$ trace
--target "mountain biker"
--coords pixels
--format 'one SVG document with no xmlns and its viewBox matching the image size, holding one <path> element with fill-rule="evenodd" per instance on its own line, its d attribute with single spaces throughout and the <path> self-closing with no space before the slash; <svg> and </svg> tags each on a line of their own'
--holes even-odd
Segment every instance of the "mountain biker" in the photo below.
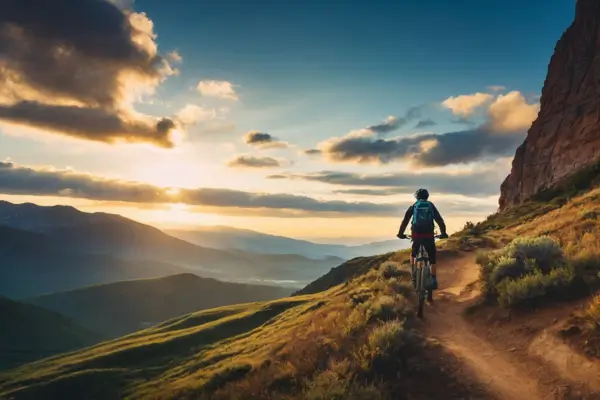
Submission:
<svg viewBox="0 0 600 400">
<path fill-rule="evenodd" d="M 414 265 L 414 260 L 418 252 L 421 244 L 423 245 L 429 257 L 431 269 L 432 285 L 432 289 L 437 289 L 438 286 L 436 274 L 436 249 L 434 231 L 434 221 L 437 223 L 441 231 L 440 238 L 448 238 L 445 222 L 437 209 L 433 203 L 429 201 L 429 192 L 425 189 L 418 189 L 415 193 L 416 202 L 407 209 L 399 230 L 397 237 L 401 239 L 406 239 L 405 231 L 409 221 L 412 217 L 411 229 L 413 242 L 412 241 L 411 265 Z"/>
</svg>

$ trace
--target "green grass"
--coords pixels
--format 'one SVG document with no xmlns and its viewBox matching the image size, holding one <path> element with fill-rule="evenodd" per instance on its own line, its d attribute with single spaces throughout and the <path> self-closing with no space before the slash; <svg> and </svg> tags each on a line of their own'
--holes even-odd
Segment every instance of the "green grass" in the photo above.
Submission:
<svg viewBox="0 0 600 400">
<path fill-rule="evenodd" d="M 88 346 L 101 340 L 101 336 L 78 325 L 63 316 L 32 305 L 17 302 L 0 297 L 0 369 L 10 368 L 42 358 Z"/>
<path fill-rule="evenodd" d="M 320 293 L 305 295 L 267 302 L 245 304 L 208 310 L 173 319 L 149 329 L 79 351 L 29 364 L 0 375 L 0 397 L 19 399 L 42 398 L 69 398 L 76 392 L 89 398 L 176 399 L 197 398 L 228 399 L 240 393 L 265 399 L 280 395 L 289 398 L 362 398 L 385 398 L 390 390 L 378 380 L 380 365 L 391 365 L 400 359 L 404 364 L 410 353 L 406 348 L 417 342 L 410 330 L 412 315 L 412 292 L 402 273 L 389 266 L 380 271 L 376 264 L 344 286 L 339 285 Z M 349 369 L 343 377 L 335 373 L 343 366 Z"/>
<path fill-rule="evenodd" d="M 291 290 L 277 287 L 224 282 L 187 273 L 157 278 L 132 280 L 91 286 L 71 291 L 56 293 L 28 299 L 30 303 L 55 311 L 72 319 L 81 325 L 108 338 L 116 338 L 157 324 L 169 319 L 205 309 L 235 304 L 260 301 L 266 301 L 289 296 Z"/>
</svg>

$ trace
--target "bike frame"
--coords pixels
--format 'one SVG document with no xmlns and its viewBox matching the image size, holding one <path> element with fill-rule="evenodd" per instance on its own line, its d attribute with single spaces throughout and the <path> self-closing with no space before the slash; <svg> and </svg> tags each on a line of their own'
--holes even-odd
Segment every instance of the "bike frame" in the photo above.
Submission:
<svg viewBox="0 0 600 400">
<path fill-rule="evenodd" d="M 415 278 L 414 288 L 418 296 L 418 309 L 417 316 L 422 319 L 424 302 L 426 297 L 431 290 L 429 286 L 431 282 L 430 280 L 431 274 L 431 268 L 428 254 L 424 246 L 420 245 L 416 256 L 414 262 L 411 266 L 412 273 Z M 407 235 L 406 237 L 412 241 L 413 240 L 411 236 Z M 439 236 L 435 234 L 434 238 L 439 238 Z"/>
<path fill-rule="evenodd" d="M 420 293 L 424 293 L 428 290 L 427 285 L 428 279 L 431 274 L 431 269 L 428 255 L 423 245 L 421 245 L 414 264 L 412 266 L 412 270 L 413 274 L 416 274 L 416 285 L 415 289 Z"/>
</svg>

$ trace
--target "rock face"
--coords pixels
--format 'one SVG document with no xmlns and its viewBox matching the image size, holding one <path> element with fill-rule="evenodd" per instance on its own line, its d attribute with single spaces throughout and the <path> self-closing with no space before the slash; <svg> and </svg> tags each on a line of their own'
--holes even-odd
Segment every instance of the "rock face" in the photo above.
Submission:
<svg viewBox="0 0 600 400">
<path fill-rule="evenodd" d="M 542 190 L 552 187 L 573 173 L 598 161 L 600 157 L 600 0 L 577 0 L 575 21 L 565 32 L 557 44 L 549 65 L 547 77 L 542 91 L 541 108 L 537 119 L 532 125 L 523 144 L 517 149 L 510 174 L 502 184 L 499 205 L 500 211 L 521 203 Z"/>
</svg>

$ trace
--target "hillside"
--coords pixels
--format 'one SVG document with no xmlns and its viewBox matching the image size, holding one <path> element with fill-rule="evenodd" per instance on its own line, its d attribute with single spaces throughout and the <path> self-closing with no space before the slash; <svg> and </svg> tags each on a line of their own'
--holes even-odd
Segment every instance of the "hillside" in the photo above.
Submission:
<svg viewBox="0 0 600 400">
<path fill-rule="evenodd" d="M 150 278 L 188 272 L 185 268 L 160 262 L 132 260 L 128 261 L 105 255 L 84 254 L 68 250 L 63 244 L 57 243 L 43 234 L 16 229 L 0 225 L 0 294 L 12 298 L 20 298 L 73 289 L 94 284 L 114 282 L 130 279 Z"/>
<path fill-rule="evenodd" d="M 108 256 L 128 261 L 161 263 L 174 265 L 185 270 L 192 270 L 208 277 L 239 282 L 277 282 L 298 288 L 313 280 L 332 267 L 345 261 L 339 258 L 331 257 L 321 260 L 315 260 L 297 255 L 280 255 L 262 254 L 239 251 L 225 251 L 201 247 L 171 236 L 151 226 L 139 223 L 117 215 L 98 213 L 90 214 L 81 212 L 71 207 L 43 207 L 31 204 L 13 204 L 3 201 L 0 205 L 0 226 L 10 227 L 35 233 L 38 239 L 43 239 L 44 245 L 53 249 L 59 249 L 62 254 L 80 254 Z M 31 246 L 37 247 L 40 240 L 36 240 Z M 106 281 L 88 282 L 88 284 L 99 283 Z"/>
<path fill-rule="evenodd" d="M 392 393 L 404 393 L 411 398 L 463 398 L 481 391 L 467 382 L 457 382 L 452 369 L 444 369 L 442 360 L 452 362 L 452 357 L 411 331 L 414 324 L 411 309 L 412 293 L 405 283 L 405 274 L 393 267 L 372 269 L 346 286 L 333 288 L 322 293 L 267 302 L 224 307 L 180 317 L 141 332 L 79 352 L 21 367 L 0 377 L 0 395 L 14 399 L 52 398 L 73 399 L 85 396 L 89 398 L 174 399 L 230 399 L 242 395 L 246 398 L 328 399 L 347 398 L 385 399 Z M 397 379 L 400 370 L 404 379 Z"/>
<path fill-rule="evenodd" d="M 252 302 L 271 300 L 288 296 L 291 291 L 277 287 L 237 284 L 217 281 L 213 279 L 202 278 L 192 274 L 181 274 L 161 278 L 126 281 L 83 288 L 67 292 L 56 293 L 25 300 L 29 303 L 57 312 L 70 318 L 82 326 L 108 337 L 117 337 L 152 326 L 169 319 L 196 311 L 222 306 Z"/>
<path fill-rule="evenodd" d="M 198 227 L 193 230 L 167 230 L 168 234 L 201 246 L 223 250 L 234 249 L 250 252 L 269 254 L 298 254 L 307 257 L 321 259 L 331 256 L 347 259 L 363 256 L 369 256 L 394 251 L 406 244 L 395 240 L 377 242 L 356 246 L 352 246 L 328 244 L 319 244 L 308 241 L 295 239 L 247 230 L 218 226 L 214 227 Z"/>
<path fill-rule="evenodd" d="M 0 369 L 5 369 L 53 355 L 82 348 L 91 345 L 100 341 L 100 336 L 74 323 L 63 316 L 32 305 L 15 302 L 0 296 L 0 327 Z"/>
</svg>

